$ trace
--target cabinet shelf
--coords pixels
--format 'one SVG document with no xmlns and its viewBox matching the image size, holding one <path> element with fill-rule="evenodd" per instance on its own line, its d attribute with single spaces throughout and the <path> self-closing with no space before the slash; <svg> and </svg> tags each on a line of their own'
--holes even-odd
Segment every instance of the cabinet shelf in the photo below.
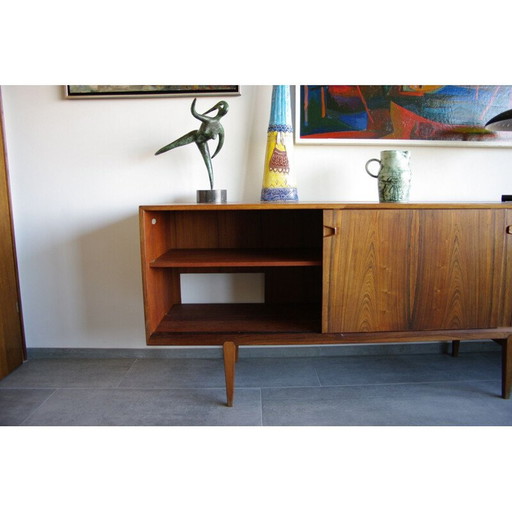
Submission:
<svg viewBox="0 0 512 512">
<path fill-rule="evenodd" d="M 187 334 L 234 333 L 303 333 L 320 331 L 320 304 L 265 304 L 261 303 L 247 304 L 174 304 L 164 317 L 153 334 L 157 336 L 164 334 L 173 334 L 183 333 Z"/>
<path fill-rule="evenodd" d="M 183 268 L 192 267 L 196 268 L 219 267 L 296 267 L 321 266 L 322 262 L 321 250 L 305 249 L 171 249 L 150 263 L 152 268 Z"/>
</svg>

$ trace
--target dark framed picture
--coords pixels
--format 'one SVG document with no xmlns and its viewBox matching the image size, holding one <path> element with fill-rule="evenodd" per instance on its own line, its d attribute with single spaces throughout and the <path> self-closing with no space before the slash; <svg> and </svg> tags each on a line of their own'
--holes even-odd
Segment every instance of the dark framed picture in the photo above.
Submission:
<svg viewBox="0 0 512 512">
<path fill-rule="evenodd" d="M 65 97 L 71 99 L 123 98 L 162 97 L 201 96 L 217 96 L 240 95 L 240 87 L 237 85 L 65 85 Z"/>
<path fill-rule="evenodd" d="M 381 144 L 459 146 L 512 145 L 512 132 L 497 132 L 486 129 L 485 124 L 496 115 L 512 108 L 512 86 L 500 85 L 343 85 L 301 85 L 296 92 L 296 142 L 306 144 Z"/>
</svg>

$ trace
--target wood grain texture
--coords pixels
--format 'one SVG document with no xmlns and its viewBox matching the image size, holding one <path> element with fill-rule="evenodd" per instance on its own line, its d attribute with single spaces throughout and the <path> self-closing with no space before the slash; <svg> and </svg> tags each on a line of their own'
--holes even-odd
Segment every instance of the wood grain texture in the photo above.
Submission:
<svg viewBox="0 0 512 512">
<path fill-rule="evenodd" d="M 504 298 L 505 266 L 507 258 L 504 250 L 506 233 L 505 211 L 489 210 L 442 210 L 418 212 L 417 253 L 418 268 L 413 280 L 414 286 L 414 303 L 411 322 L 411 328 L 420 330 L 425 329 L 489 328 L 503 326 L 505 321 L 501 308 Z"/>
<path fill-rule="evenodd" d="M 179 274 L 176 270 L 150 269 L 150 263 L 168 249 L 169 243 L 169 224 L 173 219 L 161 212 L 147 212 L 140 209 L 140 226 L 141 254 L 143 289 L 146 338 L 148 339 L 157 328 L 162 319 L 173 304 L 180 302 L 181 293 L 180 288 Z"/>
<path fill-rule="evenodd" d="M 337 345 L 350 344 L 395 343 L 424 342 L 446 342 L 450 344 L 453 339 L 469 340 L 506 339 L 511 333 L 511 328 L 502 328 L 498 329 L 453 330 L 421 331 L 362 332 L 354 333 L 323 333 L 318 330 L 309 332 L 251 332 L 243 331 L 232 333 L 210 331 L 200 332 L 173 332 L 157 331 L 152 334 L 148 341 L 148 345 L 170 345 L 215 346 L 222 345 L 228 338 L 240 345 L 310 345 L 333 344 Z"/>
<path fill-rule="evenodd" d="M 509 399 L 511 394 L 512 382 L 512 336 L 509 336 L 506 340 L 502 340 L 502 398 Z"/>
<path fill-rule="evenodd" d="M 493 328 L 511 325 L 509 293 L 510 270 L 507 266 L 510 249 L 506 233 L 509 212 L 502 209 L 465 209 L 433 209 L 337 211 L 325 211 L 325 224 L 336 226 L 340 234 L 324 239 L 324 295 L 323 332 L 355 332 Z"/>
<path fill-rule="evenodd" d="M 150 263 L 151 267 L 183 268 L 234 267 L 271 267 L 320 266 L 322 262 L 321 250 L 307 249 L 274 249 L 171 249 Z"/>
<path fill-rule="evenodd" d="M 336 227 L 337 235 L 324 238 L 324 305 L 323 332 L 368 332 L 405 330 L 409 327 L 410 307 L 410 292 L 412 221 L 414 214 L 410 210 L 396 211 L 369 210 L 371 211 L 326 211 L 324 217 L 324 225 Z"/>
<path fill-rule="evenodd" d="M 232 341 L 228 341 L 223 344 L 223 356 L 224 364 L 225 380 L 226 392 L 227 406 L 230 407 L 233 405 L 234 392 L 235 376 L 235 365 L 237 358 L 237 347 Z"/>
<path fill-rule="evenodd" d="M 300 304 L 238 304 L 175 304 L 164 317 L 156 330 L 160 333 L 215 333 L 234 334 L 242 332 L 249 333 L 296 333 L 319 332 L 319 306 Z"/>
<path fill-rule="evenodd" d="M 248 211 L 277 210 L 281 211 L 296 210 L 363 210 L 376 209 L 380 210 L 435 209 L 486 209 L 490 208 L 497 209 L 510 209 L 510 204 L 499 202 L 431 202 L 409 203 L 390 203 L 368 202 L 363 203 L 353 202 L 348 203 L 334 202 L 299 202 L 277 202 L 243 203 L 207 204 L 187 203 L 177 203 L 157 205 L 143 205 L 138 208 L 149 211 Z"/>
<path fill-rule="evenodd" d="M 1 97 L 0 100 L 0 380 L 20 365 L 25 358 L 25 352 L 23 326 L 21 312 L 21 303 L 19 299 L 18 274 L 15 246 L 10 204 L 7 164 L 3 132 L 3 121 L 1 113 Z"/>
</svg>

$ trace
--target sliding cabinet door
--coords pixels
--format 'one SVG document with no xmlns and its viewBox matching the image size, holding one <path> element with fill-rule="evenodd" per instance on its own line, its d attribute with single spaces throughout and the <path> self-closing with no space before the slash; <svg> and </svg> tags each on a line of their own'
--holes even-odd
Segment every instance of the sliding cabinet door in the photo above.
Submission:
<svg viewBox="0 0 512 512">
<path fill-rule="evenodd" d="M 368 332 L 408 330 L 411 307 L 410 257 L 411 245 L 414 241 L 413 230 L 413 212 L 406 210 L 376 210 L 333 210 L 324 212 L 325 235 L 324 240 L 323 281 L 324 285 L 323 306 L 323 332 Z"/>
<path fill-rule="evenodd" d="M 413 284 L 414 306 L 411 312 L 411 329 L 416 330 L 459 329 L 483 329 L 511 326 L 510 283 L 510 266 L 509 259 L 511 237 L 508 233 L 512 219 L 510 209 L 478 209 L 464 208 L 423 210 L 418 212 L 417 249 L 410 257 L 416 259 Z"/>
<path fill-rule="evenodd" d="M 336 210 L 323 212 L 325 228 L 323 266 L 323 332 L 372 332 L 483 329 L 509 327 L 512 322 L 512 235 L 512 211 L 507 208 L 455 208 Z"/>
</svg>

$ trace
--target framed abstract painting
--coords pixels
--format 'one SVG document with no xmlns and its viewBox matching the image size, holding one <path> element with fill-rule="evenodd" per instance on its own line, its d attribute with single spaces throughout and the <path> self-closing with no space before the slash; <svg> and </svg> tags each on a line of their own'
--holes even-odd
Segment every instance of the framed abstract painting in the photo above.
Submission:
<svg viewBox="0 0 512 512">
<path fill-rule="evenodd" d="M 415 85 L 302 85 L 296 87 L 296 142 L 314 144 L 376 144 L 472 146 L 493 145 L 512 146 L 512 132 L 494 132 L 485 128 L 485 123 L 501 112 L 512 109 L 512 86 L 498 85 Z"/>
<path fill-rule="evenodd" d="M 217 96 L 240 95 L 240 89 L 238 85 L 65 85 L 65 96 L 69 99 L 77 99 L 118 98 L 165 97 L 200 96 Z"/>
</svg>

